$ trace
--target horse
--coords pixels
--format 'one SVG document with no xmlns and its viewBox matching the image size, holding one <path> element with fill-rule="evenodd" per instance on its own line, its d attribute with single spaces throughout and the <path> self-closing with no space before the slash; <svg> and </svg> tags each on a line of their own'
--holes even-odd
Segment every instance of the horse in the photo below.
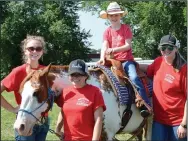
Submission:
<svg viewBox="0 0 188 141">
<path fill-rule="evenodd" d="M 41 119 L 41 113 L 47 111 L 51 108 L 54 101 L 60 94 L 62 89 L 68 85 L 71 85 L 69 81 L 67 76 L 68 66 L 49 65 L 43 70 L 36 70 L 31 72 L 23 81 L 20 87 L 20 92 L 22 96 L 22 100 L 21 102 L 20 109 L 18 112 L 17 118 L 14 124 L 14 129 L 21 135 L 27 136 L 27 135 L 31 134 L 33 126 Z M 140 141 L 142 140 L 142 130 L 147 124 L 147 129 L 146 140 L 151 140 L 151 132 L 152 116 L 146 120 L 141 116 L 138 108 L 137 108 L 135 103 L 131 104 L 130 110 L 133 111 L 131 117 L 124 127 L 122 129 L 122 118 L 127 107 L 127 105 L 123 105 L 119 103 L 119 99 L 115 91 L 112 83 L 101 81 L 100 75 L 104 73 L 99 68 L 95 69 L 95 65 L 89 65 L 89 72 L 90 76 L 86 83 L 99 87 L 101 91 L 107 108 L 104 113 L 103 124 L 103 128 L 101 138 L 103 140 L 117 140 L 115 137 L 116 133 L 121 133 L 119 132 L 133 134 L 133 137 L 137 136 Z M 131 137 L 129 140 L 133 138 Z"/>
</svg>

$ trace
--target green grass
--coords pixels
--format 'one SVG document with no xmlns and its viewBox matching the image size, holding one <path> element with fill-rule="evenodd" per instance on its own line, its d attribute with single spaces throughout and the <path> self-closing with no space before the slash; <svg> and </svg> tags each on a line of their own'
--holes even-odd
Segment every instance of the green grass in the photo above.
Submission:
<svg viewBox="0 0 188 141">
<path fill-rule="evenodd" d="M 15 121 L 16 117 L 16 115 L 7 111 L 3 108 L 1 108 L 1 141 L 14 140 L 14 132 L 13 125 Z M 52 129 L 54 130 L 55 128 L 57 117 L 60 110 L 61 109 L 57 107 L 55 103 L 52 110 L 52 111 L 49 112 L 50 122 L 50 129 Z M 8 101 L 13 105 L 15 106 L 16 105 L 13 93 L 2 92 L 4 93 L 2 94 L 5 98 Z M 50 132 L 48 132 L 47 136 L 47 140 L 57 140 L 59 139 L 55 135 Z"/>
<path fill-rule="evenodd" d="M 14 132 L 13 125 L 15 121 L 16 117 L 16 115 L 7 111 L 3 108 L 1 108 L 1 141 L 15 140 L 14 139 Z M 49 112 L 50 122 L 50 129 L 55 129 L 57 117 L 59 113 L 60 109 L 54 104 L 52 111 Z M 2 92 L 4 93 L 2 94 L 5 98 L 8 101 L 13 105 L 15 106 L 16 105 L 13 93 Z M 54 140 L 58 140 L 57 136 L 49 132 L 48 132 L 47 136 L 47 140 L 53 141 Z M 129 135 L 121 134 L 116 137 L 121 140 L 125 140 L 132 136 Z"/>
</svg>

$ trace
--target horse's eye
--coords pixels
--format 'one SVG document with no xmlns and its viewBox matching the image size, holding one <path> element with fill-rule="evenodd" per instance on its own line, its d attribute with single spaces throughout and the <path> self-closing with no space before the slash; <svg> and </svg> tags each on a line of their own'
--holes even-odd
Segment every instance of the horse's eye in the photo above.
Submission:
<svg viewBox="0 0 188 141">
<path fill-rule="evenodd" d="M 34 96 L 36 97 L 37 96 L 37 92 L 34 92 L 33 95 Z"/>
</svg>

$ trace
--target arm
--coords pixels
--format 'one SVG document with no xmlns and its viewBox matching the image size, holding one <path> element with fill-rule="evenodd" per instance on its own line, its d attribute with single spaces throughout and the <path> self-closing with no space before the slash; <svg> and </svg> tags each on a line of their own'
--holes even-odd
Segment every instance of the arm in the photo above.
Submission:
<svg viewBox="0 0 188 141">
<path fill-rule="evenodd" d="M 96 63 L 103 65 L 105 64 L 105 60 L 106 50 L 108 49 L 109 45 L 108 46 L 108 41 L 105 40 L 103 43 L 101 51 L 100 60 Z"/>
<path fill-rule="evenodd" d="M 142 71 L 147 72 L 148 64 L 139 64 L 139 67 Z"/>
<path fill-rule="evenodd" d="M 92 140 L 95 141 L 100 139 L 102 129 L 103 117 L 103 109 L 104 108 L 100 107 L 99 108 L 95 110 L 94 115 L 95 123 L 94 127 Z"/>
<path fill-rule="evenodd" d="M 120 52 L 129 50 L 132 46 L 132 42 L 131 44 L 132 39 L 126 39 L 125 41 L 125 45 L 118 47 L 114 47 L 112 48 L 112 52 Z"/>
<path fill-rule="evenodd" d="M 187 125 L 187 102 L 186 100 L 184 111 L 184 115 L 181 123 L 177 130 L 178 139 L 179 138 L 185 138 L 187 135 L 187 129 L 182 126 L 183 125 Z"/>
<path fill-rule="evenodd" d="M 5 86 L 1 83 L 1 107 L 2 107 L 8 111 L 13 113 L 17 113 L 17 112 L 19 108 L 19 106 L 15 107 L 15 108 L 2 96 L 2 92 L 5 90 Z"/>
<path fill-rule="evenodd" d="M 61 130 L 63 126 L 63 120 L 62 111 L 60 111 L 58 117 L 56 125 L 56 130 L 54 130 L 58 133 L 61 133 Z"/>
<path fill-rule="evenodd" d="M 184 109 L 184 115 L 181 123 L 184 125 L 187 125 L 187 101 L 186 101 Z"/>
<path fill-rule="evenodd" d="M 64 133 L 62 132 L 63 122 L 63 118 L 62 113 L 63 115 L 62 111 L 60 111 L 58 117 L 56 125 L 56 127 L 55 131 L 58 136 L 59 136 L 60 140 L 63 140 L 64 136 Z"/>
</svg>

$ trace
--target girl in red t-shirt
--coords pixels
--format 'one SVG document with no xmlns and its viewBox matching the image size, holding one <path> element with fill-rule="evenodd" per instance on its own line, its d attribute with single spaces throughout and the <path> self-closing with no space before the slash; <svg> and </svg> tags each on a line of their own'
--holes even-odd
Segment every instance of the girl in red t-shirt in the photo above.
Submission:
<svg viewBox="0 0 188 141">
<path fill-rule="evenodd" d="M 43 37 L 39 36 L 27 36 L 27 38 L 22 41 L 21 44 L 21 49 L 23 53 L 23 56 L 24 64 L 13 69 L 9 75 L 4 78 L 1 82 L 1 94 L 5 89 L 8 93 L 9 92 L 13 91 L 15 96 L 16 102 L 18 106 L 14 107 L 1 95 L 1 108 L 2 107 L 6 109 L 8 111 L 16 114 L 17 113 L 19 109 L 19 105 L 21 104 L 21 96 L 19 92 L 20 85 L 23 80 L 27 75 L 27 70 L 29 64 L 30 68 L 36 70 L 40 68 L 44 68 L 45 66 L 39 64 L 39 60 L 45 51 L 45 43 Z M 16 130 L 15 132 L 15 140 L 34 141 L 45 141 L 46 139 L 46 137 L 49 127 L 48 123 L 45 123 L 45 125 L 35 125 L 33 129 L 32 135 L 28 136 L 20 136 Z"/>
<path fill-rule="evenodd" d="M 79 59 L 72 61 L 69 66 L 69 72 L 68 70 L 69 78 L 69 79 L 72 84 L 72 86 L 63 89 L 62 95 L 60 97 L 56 102 L 58 106 L 62 109 L 59 115 L 57 123 L 56 132 L 60 134 L 61 135 L 63 135 L 62 131 L 61 133 L 62 126 L 64 127 L 64 140 L 66 141 L 77 140 L 89 141 L 93 140 L 96 141 L 100 139 L 100 137 L 102 129 L 103 117 L 103 113 L 106 109 L 102 95 L 100 89 L 95 86 L 86 83 L 86 81 L 89 77 L 86 64 L 82 61 L 82 60 Z"/>
<path fill-rule="evenodd" d="M 145 88 L 137 74 L 133 55 L 132 54 L 132 43 L 131 45 L 132 39 L 132 32 L 129 25 L 120 23 L 121 18 L 127 14 L 127 11 L 122 11 L 120 7 L 117 2 L 111 2 L 107 8 L 107 11 L 101 11 L 100 16 L 101 18 L 110 20 L 111 25 L 105 31 L 103 37 L 103 46 L 101 50 L 101 55 L 100 60 L 97 62 L 102 65 L 105 65 L 105 58 L 108 56 L 113 59 L 121 61 L 125 72 L 127 73 L 130 79 L 133 83 L 137 89 L 140 95 L 143 99 L 148 108 L 148 110 L 144 105 L 140 108 L 141 112 L 142 117 L 148 117 L 151 113 L 152 112 L 151 107 L 151 103 L 148 97 L 147 97 Z"/>
<path fill-rule="evenodd" d="M 172 35 L 166 35 L 162 37 L 159 45 L 159 49 L 162 55 L 154 60 L 154 61 L 150 66 L 142 64 L 140 68 L 147 72 L 148 77 L 153 77 L 153 102 L 154 120 L 152 130 L 152 140 L 161 141 L 187 141 L 186 137 L 187 135 L 187 62 L 183 59 L 178 51 L 179 46 L 178 40 Z"/>
</svg>

